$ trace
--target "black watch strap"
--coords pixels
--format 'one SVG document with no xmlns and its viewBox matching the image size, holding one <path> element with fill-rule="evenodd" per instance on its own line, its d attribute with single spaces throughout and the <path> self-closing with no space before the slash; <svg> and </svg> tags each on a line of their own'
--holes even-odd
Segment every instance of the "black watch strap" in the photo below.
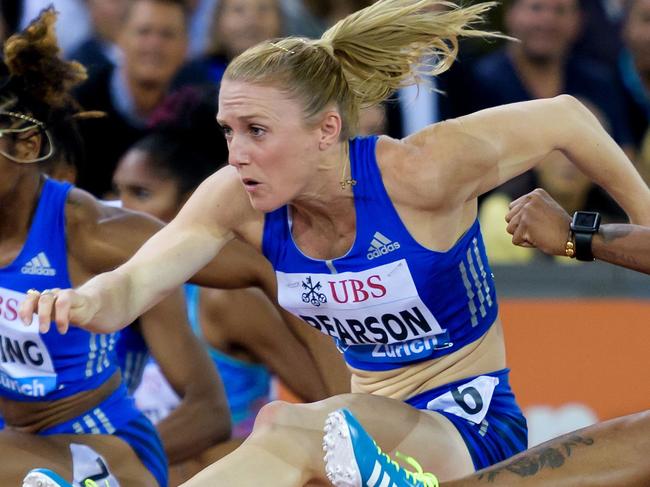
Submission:
<svg viewBox="0 0 650 487">
<path fill-rule="evenodd" d="M 595 260 L 592 251 L 592 241 L 594 233 L 590 232 L 574 232 L 575 248 L 575 258 L 580 261 L 591 261 Z"/>
<path fill-rule="evenodd" d="M 592 243 L 593 235 L 598 231 L 600 224 L 600 214 L 596 212 L 584 211 L 576 211 L 573 216 L 570 228 L 573 234 L 575 245 L 575 259 L 582 261 L 593 261 L 594 257 L 592 251 Z"/>
</svg>

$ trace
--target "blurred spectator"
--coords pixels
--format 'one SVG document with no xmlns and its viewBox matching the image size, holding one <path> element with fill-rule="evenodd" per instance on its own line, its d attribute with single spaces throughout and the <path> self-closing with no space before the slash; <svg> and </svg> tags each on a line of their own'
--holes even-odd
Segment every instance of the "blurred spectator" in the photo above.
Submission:
<svg viewBox="0 0 650 487">
<path fill-rule="evenodd" d="M 22 2 L 19 0 L 13 2 L 5 1 L 0 2 L 0 42 L 4 42 L 9 36 L 17 30 L 18 20 L 20 19 L 22 10 Z"/>
<path fill-rule="evenodd" d="M 602 113 L 602 122 L 619 144 L 632 154 L 632 142 L 621 90 L 617 89 L 614 72 L 608 67 L 582 57 L 570 55 L 572 47 L 579 32 L 581 17 L 578 0 L 512 0 L 507 7 L 505 21 L 508 33 L 521 41 L 512 42 L 506 47 L 481 59 L 474 67 L 474 104 L 476 109 L 538 98 L 546 98 L 567 93 L 590 103 Z M 534 174 L 530 171 L 514 179 L 501 189 L 513 197 L 517 197 L 534 189 Z M 608 197 L 594 198 L 594 203 L 598 202 L 598 210 L 615 213 L 617 209 Z"/>
<path fill-rule="evenodd" d="M 211 51 L 226 58 L 231 59 L 257 43 L 280 36 L 284 33 L 283 16 L 279 0 L 220 0 L 215 13 L 211 43 Z"/>
<path fill-rule="evenodd" d="M 57 37 L 62 51 L 65 56 L 68 56 L 71 51 L 77 47 L 86 39 L 91 36 L 92 30 L 90 18 L 84 0 L 22 0 L 23 5 L 21 18 L 19 28 L 23 29 L 34 19 L 38 16 L 41 11 L 52 4 L 59 13 L 56 28 Z M 2 0 L 2 3 L 9 3 L 13 0 Z"/>
<path fill-rule="evenodd" d="M 626 4 L 626 8 L 623 35 L 625 47 L 620 54 L 618 64 L 618 72 L 623 86 L 626 102 L 630 117 L 630 123 L 637 156 L 637 166 L 646 180 L 650 185 L 650 159 L 648 151 L 650 112 L 650 0 L 629 0 Z"/>
<path fill-rule="evenodd" d="M 124 25 L 118 37 L 118 44 L 124 56 L 120 65 L 102 70 L 79 89 L 77 96 L 82 106 L 90 110 L 102 110 L 108 115 L 103 119 L 87 121 L 82 129 L 87 148 L 87 160 L 79 169 L 77 185 L 100 197 L 104 197 L 111 187 L 111 178 L 118 160 L 128 147 L 145 134 L 148 117 L 160 104 L 173 86 L 174 78 L 179 74 L 184 61 L 187 46 L 186 9 L 182 0 L 132 0 L 126 14 Z"/>
<path fill-rule="evenodd" d="M 98 71 L 107 67 L 117 65 L 120 57 L 120 51 L 116 44 L 118 35 L 124 20 L 129 0 L 85 0 L 91 20 L 93 30 L 91 36 L 87 38 L 76 48 L 71 51 L 68 57 L 78 61 L 86 67 L 90 77 L 94 77 Z"/>
<path fill-rule="evenodd" d="M 211 35 L 212 21 L 218 0 L 186 0 L 186 4 L 189 10 L 188 35 L 188 49 L 187 54 L 188 58 L 195 58 L 199 57 L 205 53 L 208 47 L 208 41 Z"/>
<path fill-rule="evenodd" d="M 281 6 L 280 0 L 219 0 L 214 13 L 212 36 L 210 40 L 208 52 L 205 56 L 191 63 L 191 68 L 202 71 L 213 83 L 219 83 L 229 62 L 240 53 L 262 41 L 282 36 L 285 32 L 285 19 Z"/>
<path fill-rule="evenodd" d="M 621 27 L 623 16 L 623 4 L 625 0 L 580 0 L 583 12 L 583 19 L 581 32 L 574 47 L 574 52 L 579 55 L 588 57 L 611 66 L 615 64 L 622 44 L 621 39 Z"/>
<path fill-rule="evenodd" d="M 211 49 L 211 41 L 213 37 L 213 28 L 215 12 L 220 0 L 186 0 L 190 10 L 188 58 L 193 59 L 198 59 L 209 53 Z M 311 37 L 317 37 L 322 33 L 323 25 L 305 6 L 302 0 L 280 0 L 280 6 L 284 20 L 284 34 Z"/>
<path fill-rule="evenodd" d="M 8 36 L 8 28 L 1 10 L 0 11 L 0 43 L 4 43 L 4 42 Z"/>
<path fill-rule="evenodd" d="M 322 21 L 317 17 L 308 9 L 303 0 L 280 0 L 281 7 L 285 21 L 285 34 L 313 38 L 319 37 L 324 32 Z"/>
<path fill-rule="evenodd" d="M 375 0 L 304 0 L 304 4 L 314 16 L 323 22 L 323 28 L 332 25 L 341 19 L 352 13 L 362 9 L 374 3 Z"/>
</svg>

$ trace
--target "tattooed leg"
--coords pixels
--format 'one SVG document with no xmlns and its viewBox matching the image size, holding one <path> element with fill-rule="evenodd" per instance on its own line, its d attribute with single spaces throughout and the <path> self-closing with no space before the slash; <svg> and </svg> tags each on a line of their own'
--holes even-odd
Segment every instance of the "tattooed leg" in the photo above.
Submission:
<svg viewBox="0 0 650 487">
<path fill-rule="evenodd" d="M 624 487 L 641 487 L 650 485 L 650 410 L 598 424 L 558 438 L 521 453 L 510 459 L 476 473 L 469 477 L 455 481 L 442 483 L 440 487 L 471 487 L 490 484 L 501 487 L 514 486 L 538 486 L 591 487 L 611 486 Z"/>
</svg>

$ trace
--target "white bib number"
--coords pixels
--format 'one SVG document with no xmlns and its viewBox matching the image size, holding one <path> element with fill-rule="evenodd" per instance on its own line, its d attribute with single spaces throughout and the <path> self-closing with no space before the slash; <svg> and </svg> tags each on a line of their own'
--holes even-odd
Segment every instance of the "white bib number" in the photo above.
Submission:
<svg viewBox="0 0 650 487">
<path fill-rule="evenodd" d="M 404 342 L 442 334 L 444 330 L 420 297 L 406 260 L 402 260 L 357 272 L 343 272 L 338 274 L 294 273 L 276 272 L 280 305 L 322 332 L 336 338 L 344 345 L 385 344 Z"/>
<path fill-rule="evenodd" d="M 494 391 L 499 382 L 499 378 L 488 376 L 481 376 L 436 398 L 427 403 L 427 410 L 442 410 L 463 418 L 477 424 L 482 422 L 488 411 Z"/>
<path fill-rule="evenodd" d="M 50 354 L 38 330 L 38 320 L 35 314 L 30 326 L 25 326 L 18 316 L 18 306 L 25 298 L 25 294 L 8 289 L 0 287 L 0 387 L 15 393 L 33 397 L 43 397 L 57 388 L 57 377 Z"/>
<path fill-rule="evenodd" d="M 112 475 L 104 458 L 87 445 L 71 443 L 70 448 L 72 457 L 73 469 L 73 484 L 83 487 L 90 485 L 96 485 L 100 487 L 120 487 L 116 478 Z"/>
</svg>

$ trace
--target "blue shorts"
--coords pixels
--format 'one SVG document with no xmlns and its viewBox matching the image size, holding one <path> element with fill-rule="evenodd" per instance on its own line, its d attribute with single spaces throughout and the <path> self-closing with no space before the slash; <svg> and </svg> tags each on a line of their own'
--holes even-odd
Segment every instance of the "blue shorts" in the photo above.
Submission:
<svg viewBox="0 0 650 487">
<path fill-rule="evenodd" d="M 127 393 L 126 387 L 123 382 L 111 395 L 91 410 L 84 414 L 38 433 L 42 435 L 75 434 L 107 434 L 119 437 L 124 441 L 129 444 L 145 467 L 151 472 L 161 487 L 166 487 L 168 483 L 168 466 L 162 443 L 152 423 L 136 408 L 133 400 Z"/>
<path fill-rule="evenodd" d="M 494 372 L 465 379 L 430 390 L 408 399 L 406 402 L 417 409 L 435 411 L 443 415 L 456 427 L 464 441 L 472 458 L 475 469 L 479 470 L 504 460 L 526 449 L 528 442 L 528 434 L 526 420 L 516 402 L 508 382 L 509 368 Z"/>
</svg>

